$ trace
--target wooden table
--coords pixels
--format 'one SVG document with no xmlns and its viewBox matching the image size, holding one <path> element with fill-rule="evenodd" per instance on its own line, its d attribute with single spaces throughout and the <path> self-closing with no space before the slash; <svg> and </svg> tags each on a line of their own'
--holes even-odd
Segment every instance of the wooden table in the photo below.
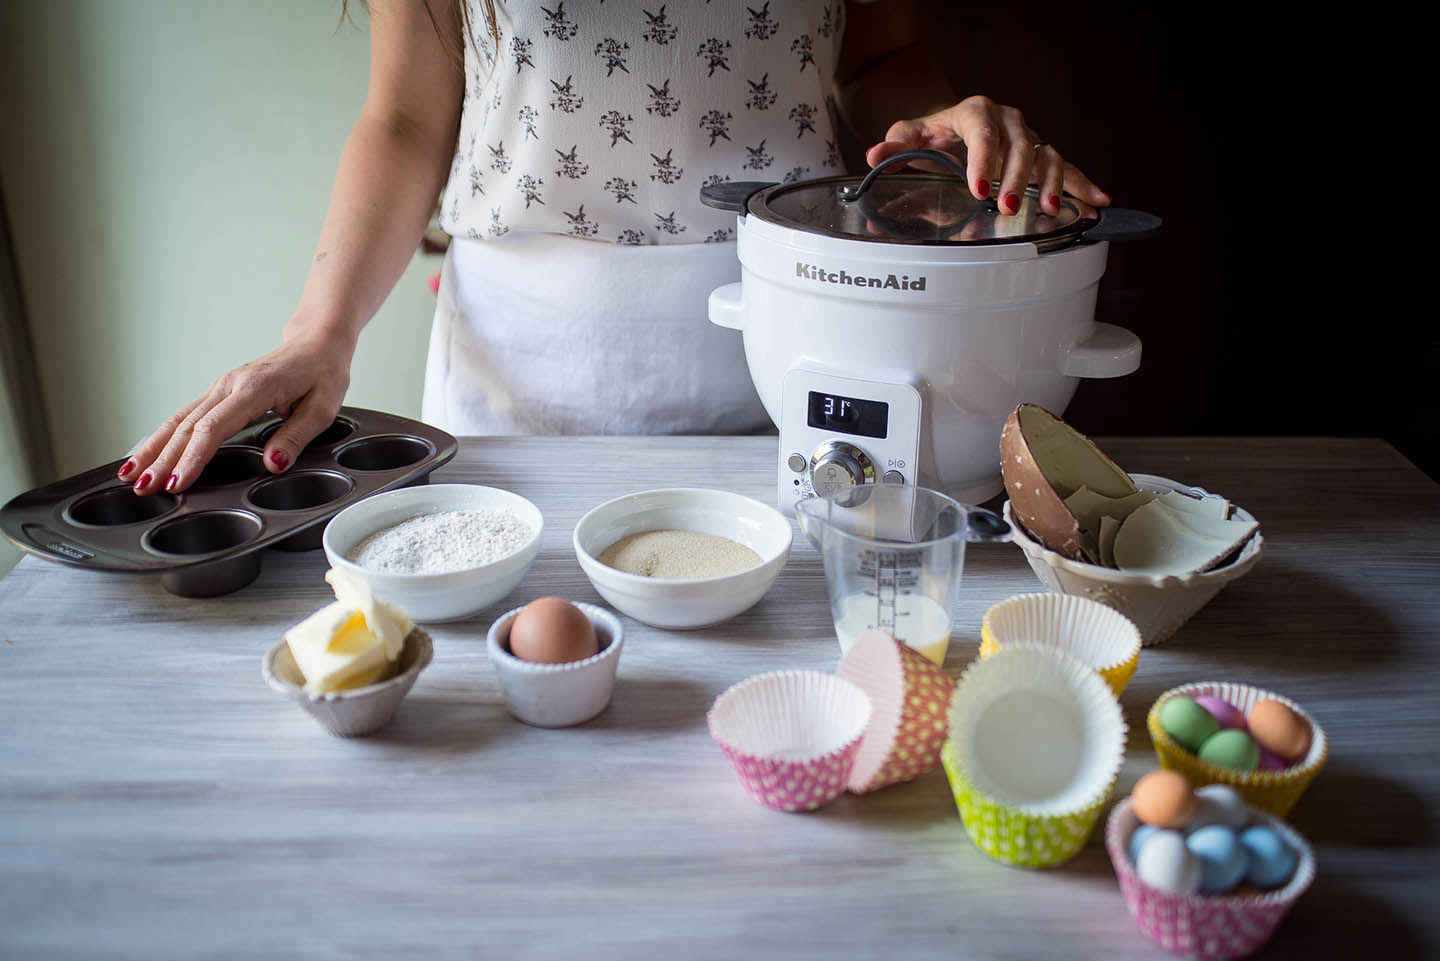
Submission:
<svg viewBox="0 0 1440 961">
<path fill-rule="evenodd" d="M 590 724 L 567 730 L 531 729 L 509 718 L 483 648 L 484 631 L 497 613 L 546 593 L 599 603 L 572 556 L 570 532 L 583 511 L 607 498 L 644 487 L 724 483 L 767 502 L 773 496 L 774 438 L 525 439 L 468 442 L 436 479 L 496 485 L 527 495 L 546 515 L 543 550 L 526 584 L 499 605 L 465 622 L 433 627 L 438 653 L 389 727 L 371 739 L 337 740 L 260 681 L 260 652 L 328 598 L 322 554 L 269 553 L 257 583 L 211 601 L 172 597 L 153 581 L 81 572 L 28 558 L 0 583 L 0 956 L 19 958 L 377 957 L 1118 959 L 1167 957 L 1132 926 L 1097 831 L 1077 859 L 1058 869 L 1028 872 L 991 862 L 968 841 L 941 773 L 806 815 L 777 814 L 744 796 L 703 721 L 714 696 L 749 674 L 780 668 L 834 669 L 837 659 L 818 555 L 801 539 L 772 593 L 746 615 L 707 631 L 661 632 L 626 619 L 627 641 L 611 708 Z M 1165 689 L 1188 680 L 1237 679 L 1284 692 L 1311 709 L 1330 733 L 1332 760 L 1291 817 L 1318 850 L 1319 878 L 1280 929 L 1266 956 L 1414 958 L 1440 951 L 1434 896 L 1440 731 L 1440 490 L 1387 445 L 1373 440 L 1115 440 L 1102 443 L 1121 465 L 1224 492 L 1263 520 L 1267 556 L 1163 646 L 1147 649 L 1122 700 L 1131 735 L 1119 793 L 1157 765 L 1143 723 L 1148 705 Z M 976 652 L 981 614 L 1002 597 L 1039 588 L 1017 548 L 972 546 L 947 669 L 957 675 Z"/>
</svg>

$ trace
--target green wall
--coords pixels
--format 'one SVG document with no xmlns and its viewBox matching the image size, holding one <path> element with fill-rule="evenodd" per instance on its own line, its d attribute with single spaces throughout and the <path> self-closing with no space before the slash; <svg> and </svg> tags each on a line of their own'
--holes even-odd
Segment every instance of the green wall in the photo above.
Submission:
<svg viewBox="0 0 1440 961">
<path fill-rule="evenodd" d="M 364 98 L 368 66 L 367 22 L 357 2 L 355 23 L 341 24 L 339 0 L 122 0 L 3 0 L 0 4 L 0 168 L 58 469 L 67 475 L 120 456 L 173 410 L 202 393 L 217 375 L 274 347 L 297 300 L 322 220 L 339 151 Z M 425 281 L 439 258 L 418 256 L 361 341 L 347 403 L 417 416 L 433 299 Z"/>
</svg>

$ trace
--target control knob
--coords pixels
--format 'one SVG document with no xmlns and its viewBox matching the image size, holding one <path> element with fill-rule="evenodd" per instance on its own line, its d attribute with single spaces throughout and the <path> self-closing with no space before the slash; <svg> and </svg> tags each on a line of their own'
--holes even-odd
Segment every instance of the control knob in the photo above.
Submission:
<svg viewBox="0 0 1440 961">
<path fill-rule="evenodd" d="M 813 489 L 817 495 L 823 496 L 851 487 L 874 482 L 875 478 L 874 465 L 864 451 L 850 444 L 839 441 L 828 441 L 815 450 L 811 457 L 810 470 Z"/>
</svg>

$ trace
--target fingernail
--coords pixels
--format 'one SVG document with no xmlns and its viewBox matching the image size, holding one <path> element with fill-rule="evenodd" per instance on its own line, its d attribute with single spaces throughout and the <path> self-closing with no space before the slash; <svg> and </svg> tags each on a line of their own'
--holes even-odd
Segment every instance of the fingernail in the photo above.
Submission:
<svg viewBox="0 0 1440 961">
<path fill-rule="evenodd" d="M 988 180 L 981 178 L 976 183 L 976 190 L 981 198 L 988 198 L 990 191 L 990 184 Z"/>
<path fill-rule="evenodd" d="M 1050 207 L 1057 210 L 1061 207 L 1061 198 L 1057 195 L 1051 194 L 1048 199 Z"/>
<path fill-rule="evenodd" d="M 290 460 L 289 454 L 282 450 L 276 449 L 271 452 L 270 457 L 272 464 L 278 469 L 282 471 L 288 467 Z"/>
<path fill-rule="evenodd" d="M 133 489 L 140 491 L 148 487 L 152 480 L 152 476 L 151 472 L 147 470 L 140 477 L 135 484 Z"/>
<path fill-rule="evenodd" d="M 134 471 L 137 466 L 133 459 L 129 459 L 120 467 L 117 473 L 118 478 L 123 479 L 129 474 Z"/>
<path fill-rule="evenodd" d="M 169 492 L 173 491 L 178 484 L 179 479 L 176 474 L 172 473 L 167 480 L 165 486 L 165 491 Z"/>
<path fill-rule="evenodd" d="M 1011 192 L 1006 194 L 1004 201 L 1004 205 L 1013 213 L 1018 211 L 1020 207 L 1020 200 L 1017 194 Z"/>
</svg>

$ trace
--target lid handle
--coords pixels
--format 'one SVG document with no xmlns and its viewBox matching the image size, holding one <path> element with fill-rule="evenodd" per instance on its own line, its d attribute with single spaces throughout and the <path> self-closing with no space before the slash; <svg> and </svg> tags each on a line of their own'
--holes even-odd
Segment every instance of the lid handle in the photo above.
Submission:
<svg viewBox="0 0 1440 961">
<path fill-rule="evenodd" d="M 769 187 L 775 186 L 777 182 L 756 182 L 752 181 L 736 182 L 727 181 L 701 187 L 700 198 L 703 204 L 713 208 L 740 213 L 744 213 L 751 196 Z"/>
<path fill-rule="evenodd" d="M 872 168 L 858 185 L 844 185 L 837 188 L 838 198 L 843 202 L 852 202 L 859 199 L 870 187 L 877 176 L 888 167 L 915 160 L 927 160 L 939 163 L 948 167 L 963 178 L 967 175 L 964 167 L 952 156 L 943 152 L 926 148 L 904 151 L 887 158 Z"/>
<path fill-rule="evenodd" d="M 1105 241 L 1123 241 L 1143 239 L 1154 235 L 1160 230 L 1163 222 L 1160 217 L 1135 209 L 1109 207 L 1099 209 L 1099 221 L 1097 225 L 1084 232 L 1083 236 L 1088 241 L 1094 242 Z"/>
</svg>

